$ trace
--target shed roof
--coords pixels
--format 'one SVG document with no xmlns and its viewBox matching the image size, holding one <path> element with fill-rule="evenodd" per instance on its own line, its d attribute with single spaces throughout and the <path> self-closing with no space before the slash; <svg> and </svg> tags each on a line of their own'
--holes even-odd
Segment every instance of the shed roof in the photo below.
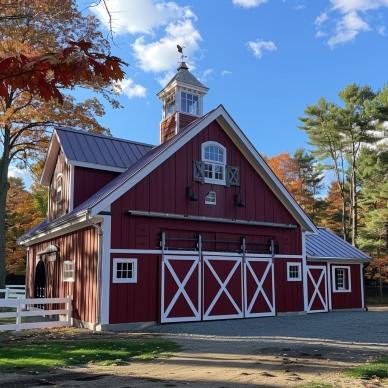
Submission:
<svg viewBox="0 0 388 388">
<path fill-rule="evenodd" d="M 41 184 L 48 185 L 55 165 L 55 161 L 60 147 L 65 155 L 67 164 L 99 169 L 107 169 L 111 171 L 123 172 L 130 167 L 145 155 L 154 146 L 152 145 L 113 137 L 64 127 L 55 127 L 55 129 L 45 163 L 41 179 Z"/>
<path fill-rule="evenodd" d="M 327 229 L 322 227 L 318 227 L 318 234 L 314 235 L 306 235 L 306 253 L 308 259 L 354 259 L 366 261 L 372 260 L 371 258 L 360 250 Z"/>
</svg>

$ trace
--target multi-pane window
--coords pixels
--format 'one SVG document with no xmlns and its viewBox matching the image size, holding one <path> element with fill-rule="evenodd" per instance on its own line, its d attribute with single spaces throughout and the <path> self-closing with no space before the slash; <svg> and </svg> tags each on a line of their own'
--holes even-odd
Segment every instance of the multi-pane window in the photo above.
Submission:
<svg viewBox="0 0 388 388">
<path fill-rule="evenodd" d="M 193 114 L 194 115 L 198 115 L 199 113 L 199 98 L 198 96 L 183 92 L 181 92 L 181 111 L 187 113 Z"/>
<path fill-rule="evenodd" d="M 172 94 L 166 98 L 165 103 L 165 118 L 171 115 L 175 110 L 175 94 Z"/>
<path fill-rule="evenodd" d="M 351 291 L 351 287 L 350 268 L 349 266 L 334 266 L 333 265 L 332 270 L 333 292 L 349 292 Z"/>
<path fill-rule="evenodd" d="M 63 280 L 67 282 L 71 282 L 75 280 L 75 262 L 73 261 L 64 261 L 63 264 Z"/>
<path fill-rule="evenodd" d="M 137 259 L 124 259 L 115 258 L 113 261 L 113 283 L 133 283 L 137 282 Z"/>
<path fill-rule="evenodd" d="M 217 205 L 216 204 L 216 192 L 212 191 L 211 191 L 206 195 L 205 200 L 205 204 Z"/>
<path fill-rule="evenodd" d="M 300 281 L 302 280 L 301 267 L 301 263 L 297 263 L 291 262 L 292 263 L 287 263 L 287 272 L 288 270 L 287 276 L 287 280 L 290 281 Z"/>
<path fill-rule="evenodd" d="M 225 184 L 225 173 L 226 155 L 226 151 L 224 147 L 217 143 L 211 142 L 207 142 L 202 144 L 202 160 L 204 164 L 205 182 L 208 183 Z"/>
<path fill-rule="evenodd" d="M 57 177 L 56 200 L 56 202 L 59 203 L 62 201 L 62 190 L 63 178 L 62 174 Z"/>
</svg>

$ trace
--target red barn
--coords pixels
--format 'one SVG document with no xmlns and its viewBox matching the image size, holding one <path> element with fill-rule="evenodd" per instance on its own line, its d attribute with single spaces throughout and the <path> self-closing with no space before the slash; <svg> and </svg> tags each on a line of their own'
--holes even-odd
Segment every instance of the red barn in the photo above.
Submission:
<svg viewBox="0 0 388 388">
<path fill-rule="evenodd" d="M 40 183 L 49 187 L 48 218 L 19 239 L 19 243 L 27 248 L 27 297 L 54 297 L 73 296 L 73 324 L 98 328 L 135 328 L 159 323 L 273 316 L 285 313 L 325 312 L 336 309 L 364 309 L 363 266 L 370 258 L 327 230 L 316 227 L 287 191 L 222 105 L 203 115 L 203 99 L 209 89 L 201 84 L 182 62 L 172 80 L 158 95 L 163 103 L 163 119 L 160 125 L 160 144 L 156 146 L 60 127 L 54 129 Z"/>
</svg>

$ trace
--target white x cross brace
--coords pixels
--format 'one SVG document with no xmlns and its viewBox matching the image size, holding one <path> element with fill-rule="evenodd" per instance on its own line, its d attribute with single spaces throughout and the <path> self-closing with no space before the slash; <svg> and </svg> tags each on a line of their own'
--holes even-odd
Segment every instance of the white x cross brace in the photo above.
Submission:
<svg viewBox="0 0 388 388">
<path fill-rule="evenodd" d="M 315 288 L 314 292 L 310 300 L 310 302 L 308 306 L 308 311 L 310 311 L 313 303 L 317 294 L 318 294 L 319 297 L 322 303 L 324 309 L 326 309 L 326 304 L 319 290 L 319 287 L 325 274 L 325 270 L 322 269 L 322 272 L 319 278 L 317 284 L 314 280 L 312 276 L 309 267 L 308 269 L 308 274 L 311 280 L 313 285 Z"/>
</svg>

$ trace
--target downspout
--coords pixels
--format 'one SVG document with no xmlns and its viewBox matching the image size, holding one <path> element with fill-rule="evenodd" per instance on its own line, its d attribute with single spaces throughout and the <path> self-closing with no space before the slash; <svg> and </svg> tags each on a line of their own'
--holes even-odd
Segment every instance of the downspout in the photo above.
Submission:
<svg viewBox="0 0 388 388">
<path fill-rule="evenodd" d="M 93 227 L 97 228 L 98 232 L 98 249 L 97 272 L 97 278 L 96 301 L 96 322 L 93 326 L 93 332 L 96 333 L 96 328 L 100 323 L 100 312 L 101 294 L 100 289 L 101 291 L 101 267 L 102 259 L 103 237 L 103 231 L 101 227 L 90 220 L 90 210 L 87 211 L 86 218 L 86 222 L 93 226 Z"/>
</svg>

